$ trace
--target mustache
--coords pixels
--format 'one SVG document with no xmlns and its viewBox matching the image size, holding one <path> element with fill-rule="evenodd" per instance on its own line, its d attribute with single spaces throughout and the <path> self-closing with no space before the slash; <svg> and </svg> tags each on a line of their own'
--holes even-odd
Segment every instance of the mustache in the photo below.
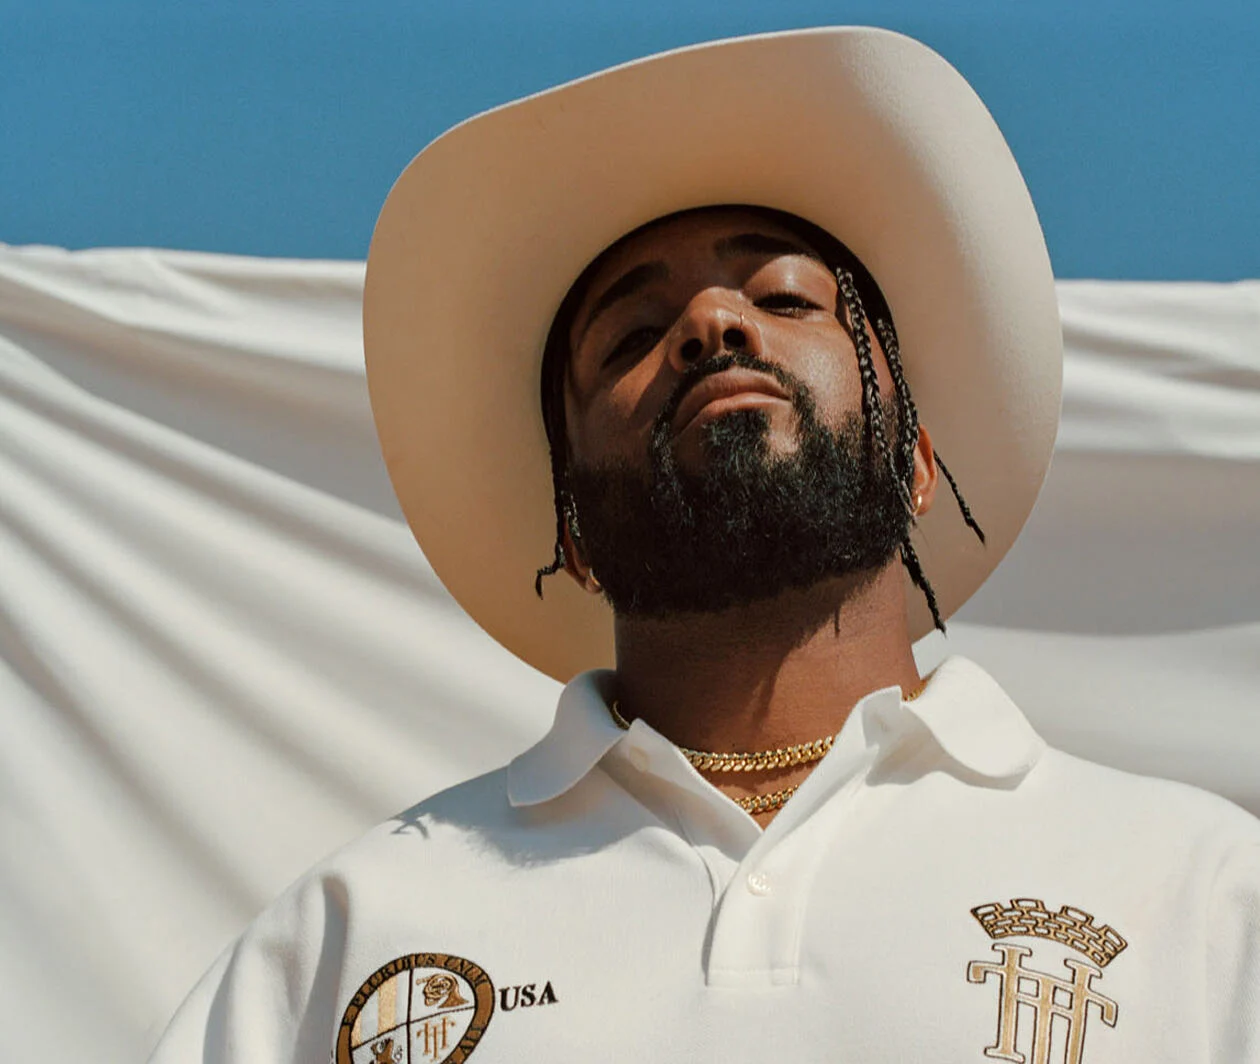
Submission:
<svg viewBox="0 0 1260 1064">
<path fill-rule="evenodd" d="M 696 363 L 685 372 L 662 408 L 653 425 L 653 438 L 664 439 L 669 437 L 673 420 L 679 407 L 690 391 L 706 378 L 733 368 L 740 368 L 764 373 L 774 378 L 787 393 L 795 408 L 799 410 L 802 399 L 809 392 L 804 382 L 778 365 L 761 359 L 748 353 L 736 351 L 714 356 Z"/>
</svg>

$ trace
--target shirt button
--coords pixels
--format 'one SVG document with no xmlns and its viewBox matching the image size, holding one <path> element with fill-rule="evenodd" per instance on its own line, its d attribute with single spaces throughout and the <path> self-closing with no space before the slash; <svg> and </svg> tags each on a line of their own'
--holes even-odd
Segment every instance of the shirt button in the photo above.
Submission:
<svg viewBox="0 0 1260 1064">
<path fill-rule="evenodd" d="M 765 896 L 771 894 L 771 886 L 769 876 L 763 872 L 756 872 L 749 875 L 747 879 L 747 887 L 750 893 L 759 896 Z"/>
<path fill-rule="evenodd" d="M 639 747 L 632 747 L 628 755 L 630 762 L 635 769 L 641 772 L 647 771 L 649 764 L 649 758 L 647 753 Z"/>
</svg>

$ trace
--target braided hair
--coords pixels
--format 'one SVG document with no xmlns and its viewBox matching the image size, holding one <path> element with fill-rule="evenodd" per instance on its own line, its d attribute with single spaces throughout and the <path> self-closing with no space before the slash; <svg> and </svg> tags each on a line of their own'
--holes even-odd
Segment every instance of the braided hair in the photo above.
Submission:
<svg viewBox="0 0 1260 1064">
<path fill-rule="evenodd" d="M 890 468 L 909 521 L 899 548 L 900 558 L 915 586 L 923 593 L 936 629 L 945 632 L 935 592 L 910 541 L 910 530 L 917 524 L 911 490 L 919 431 L 918 411 L 904 376 L 898 340 L 886 300 L 873 277 L 852 251 L 827 231 L 795 215 L 769 208 L 736 206 L 762 216 L 793 232 L 820 254 L 837 279 L 839 295 L 856 353 L 862 391 L 862 408 L 868 439 L 879 459 Z M 580 538 L 576 509 L 568 483 L 568 446 L 563 387 L 569 364 L 569 329 L 605 252 L 588 265 L 568 292 L 554 318 L 544 348 L 541 375 L 541 406 L 549 444 L 556 526 L 553 561 L 536 572 L 535 591 L 542 598 L 544 578 L 565 568 L 563 541 L 566 527 L 575 539 Z M 868 323 L 878 336 L 894 387 L 897 440 L 888 438 Z M 985 537 L 948 468 L 934 448 L 934 460 L 949 484 L 964 521 L 983 544 Z M 613 248 L 637 234 L 641 228 L 620 239 Z M 697 210 L 723 210 L 731 207 L 711 207 Z"/>
</svg>

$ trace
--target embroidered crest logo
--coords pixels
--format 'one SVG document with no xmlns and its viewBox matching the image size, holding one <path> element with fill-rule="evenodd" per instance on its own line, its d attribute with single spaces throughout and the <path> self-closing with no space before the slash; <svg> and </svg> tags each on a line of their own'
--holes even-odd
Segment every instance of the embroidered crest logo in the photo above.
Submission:
<svg viewBox="0 0 1260 1064">
<path fill-rule="evenodd" d="M 487 973 L 473 962 L 447 954 L 427 953 L 399 957 L 374 972 L 353 996 L 343 1017 L 336 1044 L 335 1064 L 462 1064 L 476 1047 L 494 1012 L 495 989 Z"/>
<path fill-rule="evenodd" d="M 1007 907 L 995 902 L 977 907 L 970 911 L 995 944 L 991 947 L 999 960 L 968 962 L 967 980 L 978 985 L 996 980 L 998 993 L 997 1041 L 984 1049 L 985 1057 L 1024 1064 L 1081 1064 L 1088 1018 L 1096 1014 L 1107 1027 L 1116 1027 L 1119 1005 L 1096 989 L 1094 983 L 1102 977 L 1102 970 L 1126 948 L 1128 942 L 1108 925 L 1096 926 L 1092 914 L 1065 905 L 1053 913 L 1039 899 L 1013 899 Z M 1054 941 L 1094 963 L 1070 957 L 1063 960 L 1067 977 L 1026 967 L 1023 962 L 1033 954 L 1031 947 L 1000 941 L 1014 936 Z"/>
</svg>

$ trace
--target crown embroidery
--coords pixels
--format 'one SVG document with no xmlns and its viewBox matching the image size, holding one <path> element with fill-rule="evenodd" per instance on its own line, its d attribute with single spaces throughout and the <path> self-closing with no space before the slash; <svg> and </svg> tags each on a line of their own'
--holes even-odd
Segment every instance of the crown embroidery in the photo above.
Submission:
<svg viewBox="0 0 1260 1064">
<path fill-rule="evenodd" d="M 1028 936 L 1049 939 L 1065 945 L 1093 961 L 1100 968 L 1104 968 L 1127 947 L 1127 941 L 1109 925 L 1095 925 L 1092 914 L 1066 905 L 1052 913 L 1040 899 L 1013 898 L 1007 907 L 995 902 L 972 908 L 971 913 L 994 941 L 1014 936 Z"/>
</svg>

